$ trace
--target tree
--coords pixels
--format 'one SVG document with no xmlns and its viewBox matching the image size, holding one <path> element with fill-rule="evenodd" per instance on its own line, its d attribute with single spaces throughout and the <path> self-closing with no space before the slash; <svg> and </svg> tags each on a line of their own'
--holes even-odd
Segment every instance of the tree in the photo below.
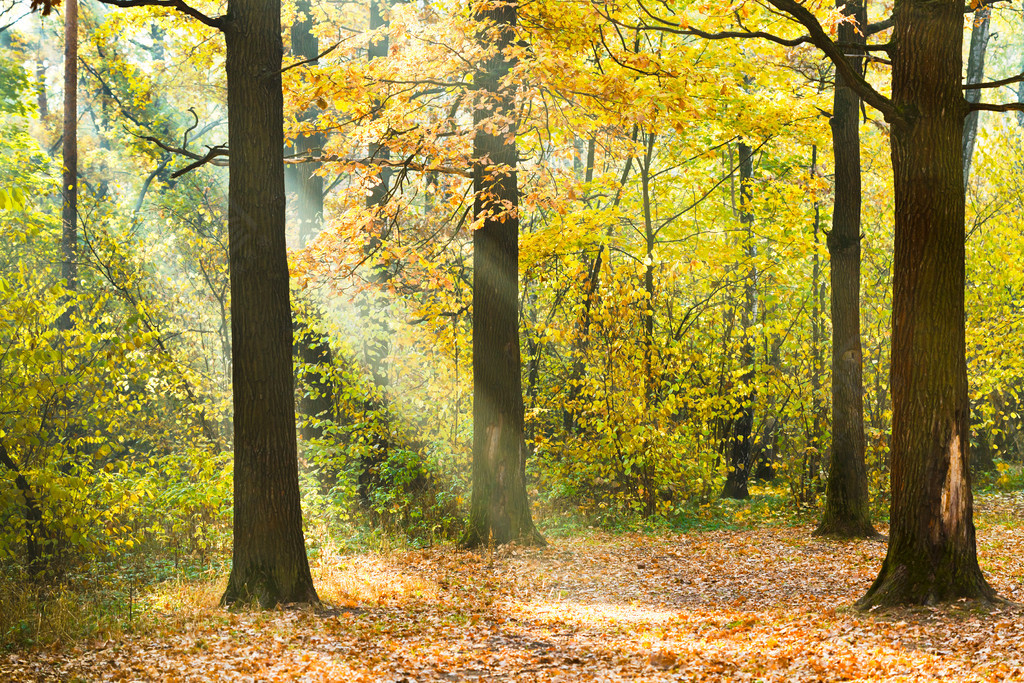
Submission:
<svg viewBox="0 0 1024 683">
<path fill-rule="evenodd" d="M 232 368 L 235 442 L 233 564 L 223 604 L 257 601 L 263 608 L 290 602 L 318 602 L 305 551 L 299 491 L 292 360 L 292 332 L 285 227 L 283 108 L 280 4 L 278 0 L 230 0 L 226 16 L 210 17 L 179 0 L 103 0 L 117 7 L 170 6 L 203 24 L 222 31 L 225 37 L 229 124 L 229 261 L 231 302 Z M 221 148 L 213 148 L 201 163 L 227 153 Z M 35 0 L 48 12 L 51 0 Z"/>
<path fill-rule="evenodd" d="M 227 604 L 255 599 L 264 607 L 287 602 L 318 602 L 305 551 L 299 495 L 292 362 L 292 329 L 285 230 L 283 107 L 281 80 L 281 37 L 279 0 L 231 0 L 222 28 L 225 35 L 230 149 L 229 221 L 235 445 L 233 566 L 223 601 Z"/>
<path fill-rule="evenodd" d="M 365 412 L 374 417 L 368 420 L 371 432 L 368 436 L 369 445 L 361 459 L 358 492 L 361 503 L 370 508 L 372 490 L 379 484 L 381 470 L 388 458 L 391 445 L 388 393 L 390 381 L 387 363 L 392 333 L 387 316 L 387 299 L 381 292 L 392 275 L 389 263 L 380 256 L 390 236 L 392 220 L 384 211 L 390 195 L 389 183 L 391 171 L 385 162 L 378 170 L 379 176 L 367 192 L 365 203 L 372 216 L 372 232 L 365 248 L 365 258 L 372 263 L 368 289 L 360 297 L 360 314 L 364 323 L 362 339 L 362 353 L 365 366 L 374 387 L 363 406 Z M 369 29 L 372 35 L 367 50 L 368 62 L 387 58 L 389 52 L 388 23 L 385 17 L 387 6 L 382 0 L 369 0 Z M 386 162 L 390 159 L 390 149 L 379 141 L 368 144 L 367 154 L 368 160 Z M 376 98 L 372 104 L 371 119 L 380 119 L 383 103 Z"/>
<path fill-rule="evenodd" d="M 740 355 L 741 374 L 739 380 L 743 386 L 741 402 L 732 420 L 731 440 L 728 445 L 728 472 L 722 495 L 727 498 L 744 499 L 749 497 L 748 482 L 752 460 L 752 437 L 754 418 L 754 403 L 756 397 L 754 363 L 754 342 L 752 336 L 752 329 L 757 319 L 758 298 L 757 291 L 757 267 L 754 261 L 756 253 L 753 230 L 754 217 L 750 205 L 753 198 L 753 149 L 743 141 L 737 144 L 739 163 L 740 195 L 739 215 L 743 230 L 743 253 L 750 262 L 743 281 L 744 299 L 741 320 L 743 339 Z"/>
<path fill-rule="evenodd" d="M 322 313 L 314 302 L 299 294 L 293 304 L 294 343 L 296 359 L 300 363 L 298 411 L 301 421 L 300 433 L 305 441 L 324 437 L 324 422 L 333 418 L 334 390 L 328 375 L 333 359 L 331 347 L 321 325 Z M 322 164 L 319 160 L 326 136 L 316 128 L 297 136 L 293 144 L 294 152 L 299 155 L 309 155 L 310 160 L 290 166 L 292 178 L 296 190 L 294 208 L 298 224 L 299 247 L 304 248 L 321 229 L 324 205 L 324 180 L 319 171 Z M 319 40 L 313 32 L 313 9 L 309 0 L 300 0 L 296 4 L 296 18 L 291 28 L 291 53 L 298 59 L 316 65 L 319 54 Z M 300 123 L 315 125 L 316 107 L 309 107 L 299 115 Z"/>
<path fill-rule="evenodd" d="M 995 598 L 977 563 L 969 459 L 968 402 L 964 320 L 965 253 L 962 148 L 965 115 L 979 109 L 1011 110 L 1021 105 L 967 104 L 961 83 L 964 1 L 960 0 L 899 0 L 893 8 L 891 41 L 863 49 L 887 52 L 892 64 L 892 94 L 887 98 L 870 85 L 845 55 L 846 44 L 832 40 L 812 12 L 797 0 L 766 0 L 770 7 L 808 32 L 794 39 L 749 29 L 709 32 L 679 26 L 678 20 L 656 17 L 654 28 L 708 38 L 762 38 L 791 47 L 810 43 L 832 61 L 844 81 L 869 105 L 881 112 L 890 129 L 895 201 L 891 385 L 893 408 L 891 448 L 892 503 L 889 550 L 878 577 L 858 606 L 921 604 L 965 598 Z"/>
<path fill-rule="evenodd" d="M 893 9 L 894 32 L 887 48 L 892 60 L 892 93 L 889 99 L 876 92 L 857 72 L 836 43 L 829 39 L 814 16 L 795 0 L 769 0 L 772 6 L 794 18 L 809 32 L 809 41 L 831 58 L 840 73 L 863 98 L 883 114 L 890 127 L 895 201 L 891 386 L 893 405 L 891 452 L 892 500 L 889 548 L 879 576 L 857 606 L 931 603 L 965 598 L 995 598 L 977 562 L 969 460 L 967 375 L 964 333 L 964 204 L 961 148 L 965 115 L 971 110 L 964 99 L 961 78 L 964 1 L 901 0 Z"/>
<path fill-rule="evenodd" d="M 974 13 L 966 74 L 966 84 L 975 85 L 983 82 L 985 66 L 985 57 L 990 36 L 991 18 L 991 8 L 985 4 L 979 4 Z M 979 113 L 975 111 L 967 114 L 965 121 L 963 137 L 963 181 L 965 192 L 968 186 L 971 165 L 977 134 Z M 980 89 L 970 89 L 966 93 L 967 103 L 976 104 L 982 99 Z"/>
<path fill-rule="evenodd" d="M 77 258 L 78 237 L 77 228 L 78 144 L 77 123 L 78 112 L 77 99 L 78 75 L 78 0 L 67 0 L 64 9 L 65 38 L 64 61 L 63 161 L 62 186 L 62 273 L 64 285 L 69 292 L 76 292 L 78 279 Z M 69 306 L 61 315 L 57 325 L 64 330 L 72 329 L 73 306 Z"/>
<path fill-rule="evenodd" d="M 516 39 L 517 3 L 513 1 L 488 3 L 474 16 L 480 24 L 478 39 L 487 55 L 474 80 L 479 98 L 474 113 L 473 164 L 474 216 L 478 224 L 473 237 L 473 367 L 474 407 L 472 497 L 467 532 L 462 542 L 467 546 L 515 541 L 539 546 L 546 543 L 533 524 L 525 484 L 526 453 L 518 320 L 518 206 L 516 126 L 512 89 L 506 80 L 516 61 L 509 51 Z"/>
<path fill-rule="evenodd" d="M 841 75 L 837 73 L 831 119 L 835 172 L 835 193 L 831 231 L 826 238 L 830 261 L 832 338 L 832 447 L 823 515 L 814 535 L 833 535 L 841 537 L 872 537 L 878 535 L 871 522 L 865 459 L 861 333 L 860 326 L 861 167 L 860 158 L 859 98 Z M 853 19 L 839 25 L 838 41 L 857 45 L 864 45 L 867 26 L 866 4 L 862 1 L 838 0 L 838 8 Z M 855 49 L 848 56 L 852 69 L 863 75 L 864 56 Z"/>
</svg>

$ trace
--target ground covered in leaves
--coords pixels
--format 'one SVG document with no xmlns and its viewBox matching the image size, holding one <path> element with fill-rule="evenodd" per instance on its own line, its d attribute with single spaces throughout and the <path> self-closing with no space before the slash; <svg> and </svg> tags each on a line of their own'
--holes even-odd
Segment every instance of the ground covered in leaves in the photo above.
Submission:
<svg viewBox="0 0 1024 683">
<path fill-rule="evenodd" d="M 231 612 L 216 608 L 219 584 L 166 585 L 154 599 L 163 607 L 132 632 L 114 638 L 31 649 L 0 656 L 0 680 L 51 681 L 455 681 L 754 680 L 777 681 L 887 680 L 1024 680 L 1024 608 L 1014 604 L 990 606 L 963 602 L 947 607 L 858 612 L 850 608 L 873 581 L 885 552 L 884 541 L 841 542 L 812 539 L 807 526 L 652 535 L 591 535 L 554 539 L 548 549 L 509 548 L 473 553 L 448 548 L 345 556 L 322 554 L 315 570 L 326 610 L 290 609 L 267 612 Z M 1024 496 L 985 499 L 979 507 L 978 534 L 982 567 L 1002 598 L 1024 602 Z"/>
</svg>

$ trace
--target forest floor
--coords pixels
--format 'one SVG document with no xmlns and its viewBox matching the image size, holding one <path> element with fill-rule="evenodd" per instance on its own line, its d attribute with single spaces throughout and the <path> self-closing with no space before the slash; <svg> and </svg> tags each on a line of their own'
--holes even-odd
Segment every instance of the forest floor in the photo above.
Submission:
<svg viewBox="0 0 1024 683">
<path fill-rule="evenodd" d="M 857 612 L 851 606 L 875 579 L 886 545 L 876 541 L 841 542 L 811 539 L 809 525 L 649 535 L 589 532 L 584 536 L 554 538 L 549 549 L 509 548 L 473 553 L 447 547 L 376 554 L 342 555 L 322 553 L 314 571 L 326 610 L 289 609 L 266 612 L 230 612 L 216 607 L 222 583 L 173 583 L 161 587 L 152 612 L 132 631 L 112 638 L 29 649 L 0 656 L 0 680 L 23 681 L 455 681 L 753 680 L 778 681 L 890 680 L 1024 680 L 1024 606 L 963 603 L 942 607 Z M 1024 603 L 1024 496 L 1017 494 L 982 499 L 978 513 L 979 556 L 985 573 L 1002 598 Z"/>
</svg>

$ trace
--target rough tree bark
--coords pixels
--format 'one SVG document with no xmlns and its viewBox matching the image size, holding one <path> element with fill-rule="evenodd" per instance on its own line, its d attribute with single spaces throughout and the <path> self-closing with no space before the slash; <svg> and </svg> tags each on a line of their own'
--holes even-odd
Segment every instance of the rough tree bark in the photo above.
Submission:
<svg viewBox="0 0 1024 683">
<path fill-rule="evenodd" d="M 822 520 L 813 534 L 843 537 L 874 537 L 878 535 L 871 522 L 865 455 L 863 416 L 862 355 L 859 316 L 861 220 L 861 183 L 859 117 L 860 98 L 837 72 L 831 120 L 835 169 L 835 190 L 832 229 L 827 238 L 830 261 L 832 337 L 832 448 Z M 839 0 L 838 5 L 842 12 L 853 17 L 855 22 L 840 23 L 838 39 L 843 42 L 864 44 L 867 13 L 864 0 Z M 850 52 L 847 59 L 860 74 L 864 64 L 863 53 Z"/>
<path fill-rule="evenodd" d="M 526 448 L 523 431 L 524 420 L 518 318 L 518 207 L 516 126 L 512 87 L 504 82 L 515 61 L 507 52 L 516 40 L 517 2 L 487 3 L 474 17 L 481 24 L 478 39 L 489 54 L 474 78 L 477 92 L 473 162 L 475 202 L 474 213 L 478 226 L 474 234 L 473 319 L 474 427 L 472 494 L 468 527 L 462 543 L 469 547 L 483 544 L 515 542 L 544 545 L 545 541 L 533 524 L 525 484 Z"/>
<path fill-rule="evenodd" d="M 748 483 L 752 461 L 752 437 L 755 399 L 754 344 L 751 334 L 751 328 L 756 322 L 758 313 L 757 282 L 758 273 L 754 260 L 756 253 L 753 231 L 754 216 L 751 210 L 753 167 L 753 150 L 743 141 L 738 146 L 740 187 L 740 221 L 743 226 L 744 254 L 750 262 L 744 280 L 744 304 L 741 317 L 743 332 L 743 343 L 740 353 L 740 365 L 743 370 L 739 380 L 743 394 L 740 398 L 740 404 L 732 421 L 732 431 L 727 460 L 728 472 L 722 494 L 724 498 L 745 499 L 749 497 Z"/>
<path fill-rule="evenodd" d="M 962 145 L 964 117 L 968 110 L 961 86 L 964 0 L 901 0 L 894 8 L 891 148 L 894 173 L 895 225 L 891 383 L 893 407 L 891 453 L 892 499 L 889 549 L 879 575 L 858 606 L 935 603 L 965 598 L 995 598 L 977 562 L 968 444 L 969 409 L 965 352 L 964 305 L 965 268 Z"/>
<path fill-rule="evenodd" d="M 265 607 L 292 602 L 318 602 L 305 551 L 299 493 L 292 360 L 292 330 L 285 228 L 283 102 L 281 81 L 282 51 L 279 0 L 231 0 L 221 26 L 225 35 L 229 122 L 229 259 L 232 309 L 233 387 L 235 440 L 233 565 L 223 604 L 254 601 Z"/>
</svg>

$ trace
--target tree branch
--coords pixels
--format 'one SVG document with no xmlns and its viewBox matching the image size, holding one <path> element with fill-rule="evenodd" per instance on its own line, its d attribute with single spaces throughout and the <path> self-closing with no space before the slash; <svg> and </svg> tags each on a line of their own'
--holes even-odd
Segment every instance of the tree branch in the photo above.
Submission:
<svg viewBox="0 0 1024 683">
<path fill-rule="evenodd" d="M 196 159 L 194 162 L 179 170 L 171 174 L 170 178 L 177 178 L 208 163 L 218 166 L 227 166 L 226 162 L 220 162 L 216 160 L 220 157 L 225 157 L 229 156 L 228 149 L 222 146 L 216 146 L 209 149 L 206 155 Z"/>
<path fill-rule="evenodd" d="M 975 111 L 1008 112 L 1012 111 L 1019 112 L 1024 112 L 1024 102 L 997 104 L 982 103 L 978 103 L 968 104 L 966 111 L 969 113 Z"/>
<path fill-rule="evenodd" d="M 891 15 L 889 18 L 878 22 L 868 24 L 864 32 L 865 37 L 873 35 L 893 27 L 895 23 L 894 19 Z"/>
<path fill-rule="evenodd" d="M 635 31 L 650 31 L 692 36 L 710 40 L 727 39 L 764 39 L 788 47 L 794 47 L 810 42 L 810 37 L 806 36 L 790 39 L 783 38 L 767 32 L 748 30 L 740 24 L 743 30 L 735 31 L 708 32 L 700 29 L 689 27 L 684 27 L 678 22 L 670 21 L 650 11 L 643 2 L 636 3 L 646 16 L 656 23 L 656 26 L 630 25 L 619 20 L 612 19 L 609 14 L 603 15 L 613 23 Z"/>
<path fill-rule="evenodd" d="M 885 120 L 893 124 L 904 124 L 904 120 L 898 113 L 892 101 L 879 92 L 852 66 L 843 53 L 842 47 L 830 38 L 815 16 L 798 0 L 765 0 L 766 4 L 776 9 L 785 16 L 799 24 L 809 33 L 805 36 L 788 39 L 765 32 L 744 30 L 713 33 L 687 27 L 683 28 L 678 21 L 672 21 L 651 12 L 642 2 L 638 2 L 639 7 L 656 24 L 648 26 L 631 26 L 605 13 L 605 18 L 614 23 L 638 31 L 643 30 L 696 36 L 707 39 L 758 38 L 789 47 L 810 44 L 817 48 L 834 64 L 848 86 L 866 103 L 881 112 Z"/>
<path fill-rule="evenodd" d="M 1024 73 L 1021 73 L 1014 76 L 995 81 L 980 83 L 965 84 L 961 87 L 966 90 L 992 88 L 999 87 L 1024 81 Z"/>
<path fill-rule="evenodd" d="M 315 62 L 338 48 L 341 44 L 341 42 L 337 42 L 324 50 L 318 54 L 303 60 L 299 61 L 281 69 L 280 73 L 282 74 L 291 69 L 310 63 Z"/>
<path fill-rule="evenodd" d="M 169 145 L 152 136 L 143 136 L 127 131 L 140 139 L 150 142 L 168 152 L 188 157 L 195 162 L 171 174 L 170 178 L 177 178 L 199 167 L 208 163 L 218 166 L 225 166 L 228 164 L 215 160 L 219 157 L 228 157 L 228 149 L 221 145 L 208 148 L 208 152 L 204 156 L 183 148 L 175 147 Z"/>
<path fill-rule="evenodd" d="M 188 5 L 182 0 L 100 0 L 102 3 L 122 8 L 128 8 L 150 6 L 171 8 L 215 29 L 222 30 L 226 20 L 224 16 L 218 17 L 211 17 Z"/>
<path fill-rule="evenodd" d="M 904 120 L 898 113 L 892 101 L 873 88 L 845 57 L 837 44 L 831 40 L 814 15 L 797 0 L 766 0 L 769 4 L 790 17 L 808 31 L 811 43 L 825 54 L 834 64 L 846 83 L 863 101 L 879 111 L 889 124 L 904 124 Z"/>
<path fill-rule="evenodd" d="M 425 163 L 377 158 L 352 158 L 335 155 L 323 155 L 319 156 L 305 155 L 301 156 L 285 157 L 284 164 L 320 163 L 339 162 L 368 166 L 384 166 L 422 172 L 434 172 L 453 175 L 457 175 L 469 178 L 473 177 L 472 171 L 468 168 L 460 168 L 449 166 L 436 166 Z"/>
</svg>

